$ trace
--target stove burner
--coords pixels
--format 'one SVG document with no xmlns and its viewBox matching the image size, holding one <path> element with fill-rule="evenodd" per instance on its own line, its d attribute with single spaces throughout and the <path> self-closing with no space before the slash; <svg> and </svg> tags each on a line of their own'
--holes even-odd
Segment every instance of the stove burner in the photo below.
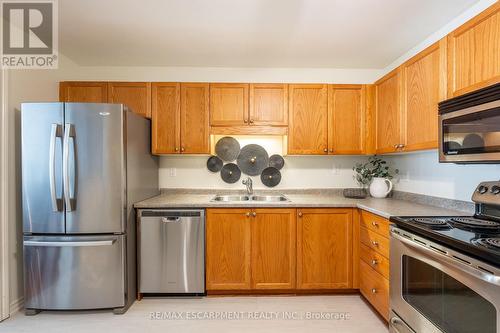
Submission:
<svg viewBox="0 0 500 333">
<path fill-rule="evenodd" d="M 420 224 L 424 225 L 433 229 L 439 229 L 450 228 L 450 227 L 446 221 L 441 219 L 431 218 L 413 218 L 412 221 L 417 223 Z"/>
<path fill-rule="evenodd" d="M 459 217 L 455 218 L 450 218 L 450 222 L 454 224 L 458 227 L 466 228 L 472 230 L 483 230 L 500 231 L 500 223 L 495 221 L 485 220 L 474 218 L 462 218 Z"/>
<path fill-rule="evenodd" d="M 473 243 L 484 247 L 496 249 L 496 250 L 500 250 L 500 238 L 481 238 L 473 240 Z"/>
</svg>

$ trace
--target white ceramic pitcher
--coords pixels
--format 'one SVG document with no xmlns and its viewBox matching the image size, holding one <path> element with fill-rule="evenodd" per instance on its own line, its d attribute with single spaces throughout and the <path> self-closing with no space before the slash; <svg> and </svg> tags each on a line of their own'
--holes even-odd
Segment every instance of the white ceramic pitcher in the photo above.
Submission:
<svg viewBox="0 0 500 333">
<path fill-rule="evenodd" d="M 370 194 L 372 197 L 377 198 L 385 198 L 391 191 L 393 187 L 393 183 L 388 179 L 385 178 L 375 177 L 372 181 L 369 188 Z"/>
</svg>

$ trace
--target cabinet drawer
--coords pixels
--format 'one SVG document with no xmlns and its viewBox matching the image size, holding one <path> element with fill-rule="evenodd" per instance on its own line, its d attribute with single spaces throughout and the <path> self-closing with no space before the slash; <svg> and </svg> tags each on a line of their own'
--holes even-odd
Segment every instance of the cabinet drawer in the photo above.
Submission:
<svg viewBox="0 0 500 333">
<path fill-rule="evenodd" d="M 389 239 L 375 232 L 371 231 L 366 228 L 362 226 L 360 229 L 360 235 L 361 243 L 364 244 L 382 255 L 387 258 L 389 257 Z"/>
<path fill-rule="evenodd" d="M 362 243 L 360 246 L 360 258 L 375 270 L 389 280 L 389 260 L 385 257 Z"/>
<path fill-rule="evenodd" d="M 360 283 L 360 291 L 381 315 L 387 320 L 389 316 L 389 281 L 370 267 L 370 266 L 363 261 L 360 261 L 360 274 L 361 278 Z"/>
<path fill-rule="evenodd" d="M 361 210 L 361 225 L 369 230 L 374 231 L 380 234 L 385 237 L 389 237 L 389 227 L 390 221 L 380 216 Z"/>
</svg>

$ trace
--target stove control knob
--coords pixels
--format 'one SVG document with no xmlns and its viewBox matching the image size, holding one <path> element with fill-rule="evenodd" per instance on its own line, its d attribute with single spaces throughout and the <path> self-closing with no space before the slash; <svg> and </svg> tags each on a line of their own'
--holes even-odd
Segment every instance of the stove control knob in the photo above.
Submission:
<svg viewBox="0 0 500 333">
<path fill-rule="evenodd" d="M 481 194 L 486 194 L 484 193 L 488 192 L 488 187 L 483 185 L 482 185 L 478 187 L 477 192 L 479 192 Z"/>
<path fill-rule="evenodd" d="M 492 194 L 496 195 L 500 194 L 500 186 L 494 185 L 493 187 L 492 185 L 491 192 Z"/>
</svg>

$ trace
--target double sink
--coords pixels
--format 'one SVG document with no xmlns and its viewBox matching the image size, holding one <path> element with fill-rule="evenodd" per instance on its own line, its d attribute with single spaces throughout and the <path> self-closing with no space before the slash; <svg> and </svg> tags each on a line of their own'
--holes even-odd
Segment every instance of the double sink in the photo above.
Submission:
<svg viewBox="0 0 500 333">
<path fill-rule="evenodd" d="M 291 201 L 283 195 L 217 195 L 210 201 L 217 202 L 253 202 L 282 202 Z"/>
</svg>

